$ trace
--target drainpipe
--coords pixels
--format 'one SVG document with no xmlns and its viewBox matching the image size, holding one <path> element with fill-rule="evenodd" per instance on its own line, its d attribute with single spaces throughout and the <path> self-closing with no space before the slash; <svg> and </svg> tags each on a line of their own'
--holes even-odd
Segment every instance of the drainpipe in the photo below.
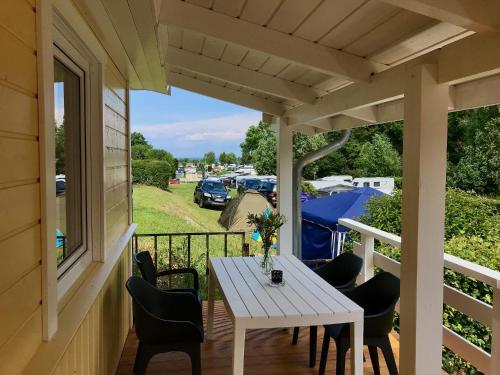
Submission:
<svg viewBox="0 0 500 375">
<path fill-rule="evenodd" d="M 301 180 L 304 167 L 320 159 L 328 154 L 341 148 L 347 143 L 351 133 L 350 129 L 343 130 L 343 135 L 341 139 L 325 146 L 302 157 L 295 163 L 293 170 L 293 187 L 294 196 L 292 213 L 293 211 L 293 249 L 294 255 L 300 259 L 302 258 L 301 223 L 302 218 L 301 211 Z"/>
</svg>

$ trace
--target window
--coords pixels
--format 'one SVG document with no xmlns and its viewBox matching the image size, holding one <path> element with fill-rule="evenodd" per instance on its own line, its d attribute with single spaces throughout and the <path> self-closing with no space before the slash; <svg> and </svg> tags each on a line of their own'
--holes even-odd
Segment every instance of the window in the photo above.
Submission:
<svg viewBox="0 0 500 375">
<path fill-rule="evenodd" d="M 87 227 L 86 212 L 87 208 L 86 189 L 86 130 L 85 71 L 57 48 L 54 60 L 54 92 L 55 134 L 55 149 L 56 175 L 55 179 L 56 189 L 56 245 L 58 274 L 62 275 L 87 249 L 87 243 L 86 239 Z"/>
<path fill-rule="evenodd" d="M 363 185 L 365 187 L 369 187 L 370 185 L 370 183 L 368 182 L 364 182 Z"/>
<path fill-rule="evenodd" d="M 374 187 L 380 187 L 380 182 L 379 181 L 375 181 L 374 183 Z"/>
</svg>

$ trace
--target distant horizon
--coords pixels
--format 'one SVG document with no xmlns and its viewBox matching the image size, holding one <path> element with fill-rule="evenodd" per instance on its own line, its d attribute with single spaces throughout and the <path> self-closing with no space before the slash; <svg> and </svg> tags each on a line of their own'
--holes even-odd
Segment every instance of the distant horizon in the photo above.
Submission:
<svg viewBox="0 0 500 375">
<path fill-rule="evenodd" d="M 131 91 L 131 128 L 133 132 L 140 132 L 153 147 L 168 151 L 176 158 L 201 159 L 206 152 L 213 151 L 217 158 L 223 152 L 232 152 L 240 158 L 241 154 L 240 145 L 244 140 L 247 129 L 252 125 L 256 125 L 261 119 L 261 113 L 256 111 L 172 87 L 172 92 L 171 96 L 148 91 Z"/>
</svg>

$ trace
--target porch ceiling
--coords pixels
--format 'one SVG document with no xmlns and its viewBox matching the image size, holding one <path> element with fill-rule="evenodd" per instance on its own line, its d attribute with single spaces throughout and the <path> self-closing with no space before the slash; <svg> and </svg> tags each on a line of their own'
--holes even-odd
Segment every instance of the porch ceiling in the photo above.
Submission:
<svg viewBox="0 0 500 375">
<path fill-rule="evenodd" d="M 390 0 L 249 0 L 157 0 L 159 28 L 158 36 L 169 84 L 278 116 L 288 117 L 297 130 L 311 128 L 315 131 L 326 131 L 390 120 L 397 116 L 386 111 L 378 116 L 379 104 L 403 98 L 399 89 L 391 90 L 404 72 L 403 66 L 398 73 L 382 74 L 402 64 L 409 65 L 416 59 L 425 62 L 438 59 L 436 50 L 470 36 L 476 31 L 495 30 L 500 23 L 499 17 L 489 16 L 472 4 L 464 9 L 450 6 L 453 2 L 438 0 L 429 5 L 427 0 L 407 0 L 400 3 Z M 332 101 L 339 103 L 337 107 L 354 110 L 322 111 L 321 105 Z M 345 104 L 339 97 L 357 96 L 360 102 Z M 379 76 L 391 76 L 392 82 L 377 82 Z M 366 90 L 378 91 L 377 99 L 368 96 Z M 486 0 L 487 6 L 494 10 L 497 2 Z M 389 88 L 380 90 L 381 84 L 386 84 Z M 366 106 L 371 106 L 368 119 Z"/>
</svg>

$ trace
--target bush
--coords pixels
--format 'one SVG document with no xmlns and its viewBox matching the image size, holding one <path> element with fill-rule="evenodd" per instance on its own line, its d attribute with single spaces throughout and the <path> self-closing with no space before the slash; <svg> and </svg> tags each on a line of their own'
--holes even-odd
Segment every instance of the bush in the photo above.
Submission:
<svg viewBox="0 0 500 375">
<path fill-rule="evenodd" d="M 138 183 L 157 187 L 163 190 L 168 190 L 169 179 L 174 171 L 174 167 L 168 161 L 152 160 L 132 160 L 132 175 L 133 183 Z"/>
<path fill-rule="evenodd" d="M 500 227 L 499 204 L 498 200 L 481 197 L 476 194 L 453 189 L 448 189 L 446 196 L 445 232 L 446 239 L 444 247 L 446 253 L 468 260 L 486 267 L 500 271 Z M 367 224 L 392 233 L 401 234 L 401 190 L 396 190 L 393 196 L 386 196 L 370 201 L 367 206 L 367 214 L 360 219 Z M 445 305 L 443 313 L 443 324 L 481 348 L 487 351 L 491 350 L 491 333 L 490 329 L 449 306 Z M 446 284 L 488 304 L 492 304 L 492 290 L 488 285 L 445 268 L 444 279 Z M 479 371 L 449 350 L 444 347 L 443 352 L 443 367 L 448 373 L 459 374 L 479 374 Z M 377 251 L 400 262 L 400 250 L 387 245 L 378 245 Z M 395 319 L 395 327 L 398 331 L 398 319 Z"/>
</svg>

